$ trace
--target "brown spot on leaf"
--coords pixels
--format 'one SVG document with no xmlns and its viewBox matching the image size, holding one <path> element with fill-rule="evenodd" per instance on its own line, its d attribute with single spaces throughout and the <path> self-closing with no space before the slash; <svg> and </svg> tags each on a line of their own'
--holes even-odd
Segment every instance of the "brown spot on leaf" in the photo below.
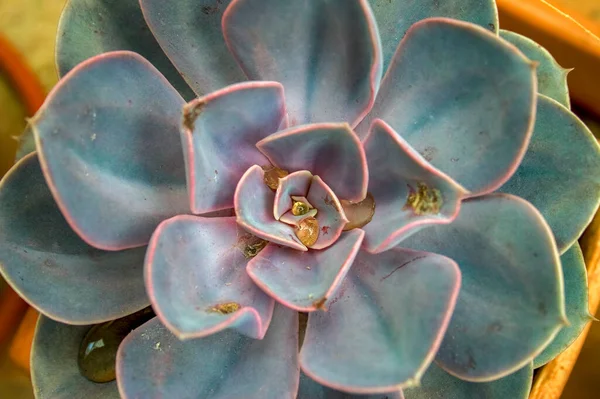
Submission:
<svg viewBox="0 0 600 399">
<path fill-rule="evenodd" d="M 330 228 L 330 226 L 323 226 L 321 229 L 322 233 L 325 235 L 327 235 Z"/>
<path fill-rule="evenodd" d="M 269 242 L 251 234 L 246 234 L 239 237 L 237 246 L 242 252 L 245 258 L 249 259 L 254 257 L 264 249 Z"/>
<path fill-rule="evenodd" d="M 469 349 L 468 348 L 467 353 L 468 359 L 467 368 L 471 370 L 475 369 L 477 364 L 475 360 L 471 350 Z"/>
<path fill-rule="evenodd" d="M 547 308 L 544 302 L 539 302 L 537 307 L 540 314 L 544 316 L 548 315 L 547 314 Z"/>
<path fill-rule="evenodd" d="M 203 109 L 206 104 L 204 101 L 192 101 L 184 106 L 183 113 L 183 127 L 193 133 L 195 126 L 195 122 L 202 112 Z"/>
<path fill-rule="evenodd" d="M 326 296 L 322 298 L 313 302 L 313 306 L 317 309 L 322 310 L 327 310 L 324 305 L 327 300 Z"/>
<path fill-rule="evenodd" d="M 240 309 L 240 305 L 236 302 L 226 302 L 224 303 L 220 303 L 208 308 L 207 311 L 210 312 L 214 313 L 218 313 L 222 315 L 225 315 L 233 313 L 239 310 Z"/>
<path fill-rule="evenodd" d="M 323 198 L 325 204 L 332 207 L 338 212 L 340 211 L 340 210 L 337 203 L 334 199 L 331 199 L 327 194 L 324 199 Z"/>
<path fill-rule="evenodd" d="M 421 154 L 426 161 L 431 162 L 437 153 L 438 152 L 437 148 L 428 146 L 430 147 L 425 147 L 425 148 L 421 153 Z"/>
<path fill-rule="evenodd" d="M 501 322 L 497 321 L 492 323 L 486 328 L 487 333 L 495 333 L 500 332 L 503 328 L 503 326 Z"/>
</svg>

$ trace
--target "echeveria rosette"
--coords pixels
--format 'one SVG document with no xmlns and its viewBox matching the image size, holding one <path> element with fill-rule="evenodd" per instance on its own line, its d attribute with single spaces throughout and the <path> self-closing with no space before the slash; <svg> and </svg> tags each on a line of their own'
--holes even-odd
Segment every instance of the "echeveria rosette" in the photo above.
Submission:
<svg viewBox="0 0 600 399">
<path fill-rule="evenodd" d="M 28 300 L 50 318 L 81 325 L 117 318 L 146 305 L 139 254 L 150 241 L 145 263 L 145 286 L 158 317 L 137 329 L 122 343 L 118 358 L 118 388 L 122 397 L 152 396 L 265 397 L 403 397 L 401 389 L 422 381 L 422 387 L 408 388 L 404 396 L 417 398 L 440 392 L 447 396 L 525 397 L 531 380 L 531 361 L 538 365 L 567 347 L 588 320 L 581 266 L 565 272 L 568 317 L 577 321 L 548 344 L 565 323 L 562 275 L 553 233 L 562 253 L 576 240 L 598 204 L 598 146 L 589 132 L 567 108 L 565 74 L 546 53 L 516 34 L 500 33 L 539 64 L 537 96 L 534 64 L 498 35 L 497 11 L 492 0 L 433 1 L 339 0 L 284 2 L 273 0 L 183 0 L 172 4 L 157 0 L 70 0 L 62 19 L 57 63 L 64 78 L 32 123 L 39 153 L 24 158 L 1 184 L 0 219 L 5 226 L 22 225 L 2 241 L 2 273 Z M 68 326 L 41 318 L 33 366 L 42 398 L 58 389 L 102 393 L 75 372 L 73 349 L 86 327 Z M 69 287 L 69 299 L 52 301 L 37 287 L 68 285 L 56 277 L 66 274 L 76 281 L 95 281 L 92 266 L 125 267 L 132 263 L 130 280 L 118 281 L 116 272 L 106 273 L 84 293 L 80 286 Z M 294 233 L 299 220 L 290 210 L 292 194 L 314 207 L 311 214 L 325 230 L 316 242 L 306 246 Z M 368 191 L 376 201 L 375 215 L 369 224 L 344 232 L 340 228 L 353 215 L 343 207 L 363 199 Z M 131 52 L 114 52 L 74 65 L 90 56 L 113 50 L 134 50 L 150 60 L 188 100 L 190 93 L 173 66 L 201 98 L 187 103 L 149 62 Z M 264 184 L 264 173 L 274 165 L 291 172 L 273 191 Z M 50 378 L 46 360 L 65 354 L 65 372 Z M 311 312 L 300 352 L 296 310 Z M 38 219 L 52 228 L 32 241 L 31 227 Z M 128 286 L 136 288 L 113 298 L 102 298 L 103 290 Z M 38 273 L 47 254 L 58 261 L 50 274 Z M 526 198 L 539 208 L 553 232 L 532 205 L 514 196 L 490 192 L 499 189 Z M 48 343 L 63 330 L 66 341 L 51 352 Z M 563 255 L 563 263 L 582 266 L 571 250 Z M 135 24 L 113 24 L 125 13 L 135 15 Z M 39 202 L 53 212 L 27 214 Z M 99 303 L 75 304 L 86 294 Z M 423 208 L 418 196 L 434 201 Z M 18 207 L 24 192 L 27 206 Z M 390 65 L 381 81 L 382 65 Z M 118 395 L 112 382 L 110 395 Z"/>
</svg>

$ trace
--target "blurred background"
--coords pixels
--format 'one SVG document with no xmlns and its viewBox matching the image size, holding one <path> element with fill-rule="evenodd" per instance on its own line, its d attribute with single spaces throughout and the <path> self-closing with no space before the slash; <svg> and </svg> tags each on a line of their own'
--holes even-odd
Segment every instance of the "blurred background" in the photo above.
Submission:
<svg viewBox="0 0 600 399">
<path fill-rule="evenodd" d="M 0 0 L 0 177 L 13 165 L 18 137 L 25 128 L 27 117 L 31 116 L 57 81 L 54 59 L 55 36 L 59 17 L 65 0 Z M 600 35 L 600 0 L 548 0 L 552 5 L 574 17 L 584 28 L 569 20 L 541 0 L 498 0 L 501 28 L 512 30 L 530 37 L 549 49 L 563 67 L 575 69 L 568 78 L 575 111 L 592 129 L 596 137 L 600 137 L 600 41 L 594 39 L 587 30 Z M 29 308 L 0 280 L 0 397 L 10 399 L 33 398 L 29 377 L 29 349 L 37 314 Z M 592 326 L 561 397 L 565 399 L 591 399 L 600 398 L 597 385 L 600 380 L 600 323 L 596 322 Z M 541 391 L 534 399 L 559 399 L 549 391 Z M 596 264 L 587 264 L 590 271 L 590 281 L 598 281 Z M 593 294 L 594 298 L 600 298 L 600 283 Z M 571 368 L 568 361 L 566 366 L 555 365 L 558 371 L 562 367 Z"/>
</svg>

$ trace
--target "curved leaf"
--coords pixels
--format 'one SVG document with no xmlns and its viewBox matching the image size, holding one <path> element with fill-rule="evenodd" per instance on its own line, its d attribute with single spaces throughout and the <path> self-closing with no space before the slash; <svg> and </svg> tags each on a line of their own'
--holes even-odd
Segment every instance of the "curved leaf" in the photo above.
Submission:
<svg viewBox="0 0 600 399">
<path fill-rule="evenodd" d="M 189 103 L 184 108 L 182 139 L 185 157 L 189 196 L 192 212 L 199 214 L 233 207 L 233 197 L 237 183 L 248 168 L 256 164 L 263 166 L 269 164 L 268 160 L 258 151 L 255 145 L 258 141 L 277 131 L 286 117 L 283 88 L 278 82 L 248 82 L 230 86 Z"/>
<path fill-rule="evenodd" d="M 424 375 L 419 387 L 404 389 L 405 399 L 465 399 L 469 398 L 478 399 L 528 399 L 532 383 L 533 375 L 533 368 L 531 363 L 520 370 L 512 374 L 495 381 L 482 383 L 477 383 L 465 381 L 451 375 L 433 363 Z"/>
<path fill-rule="evenodd" d="M 354 395 L 334 390 L 320 384 L 308 377 L 303 373 L 300 374 L 300 384 L 297 399 L 404 399 L 402 391 L 398 390 L 386 393 L 369 395 L 370 394 L 362 395 Z"/>
<path fill-rule="evenodd" d="M 395 249 L 375 255 L 360 252 L 347 276 L 330 302 L 328 312 L 310 312 L 306 333 L 300 355 L 300 364 L 305 374 L 319 383 L 333 389 L 356 394 L 369 394 L 389 392 L 416 383 L 432 360 L 441 342 L 452 313 L 460 285 L 460 271 L 452 260 L 439 255 L 400 249 Z"/>
<path fill-rule="evenodd" d="M 353 201 L 362 201 L 366 196 L 369 177 L 365 154 L 360 142 L 348 124 L 321 123 L 289 128 L 271 135 L 256 144 L 258 148 L 275 166 L 290 171 L 307 170 L 323 179 L 331 188 L 338 198 Z"/>
<path fill-rule="evenodd" d="M 487 30 L 476 25 L 449 19 L 431 18 L 414 24 L 400 45 L 384 78 L 373 109 L 356 130 L 360 137 L 365 137 L 372 121 L 377 118 L 384 120 L 405 140 L 434 166 L 468 190 L 474 196 L 494 191 L 510 178 L 524 155 L 532 132 L 535 118 L 536 84 L 534 65 L 514 47 Z"/>
<path fill-rule="evenodd" d="M 588 303 L 587 273 L 582 252 L 579 244 L 575 243 L 561 258 L 562 268 L 565 287 L 565 293 L 566 313 L 570 323 L 561 330 L 550 344 L 534 360 L 534 368 L 541 367 L 553 359 L 569 347 L 577 338 L 581 333 L 585 327 L 594 318 L 589 314 Z"/>
<path fill-rule="evenodd" d="M 31 122 L 35 135 L 43 171 L 59 207 L 74 230 L 87 242 L 100 249 L 117 250 L 146 245 L 156 226 L 164 219 L 188 211 L 184 164 L 179 133 L 183 99 L 150 63 L 137 54 L 129 52 L 114 52 L 95 57 L 81 64 L 60 81 Z"/>
<path fill-rule="evenodd" d="M 280 220 L 283 215 L 292 209 L 293 205 L 291 196 L 296 196 L 305 197 L 311 184 L 313 176 L 310 172 L 305 170 L 291 173 L 284 177 L 279 179 L 279 183 L 276 192 L 274 200 L 274 207 L 273 212 L 275 219 Z"/>
<path fill-rule="evenodd" d="M 229 330 L 205 338 L 180 341 L 155 319 L 134 330 L 123 342 L 119 350 L 117 360 L 117 379 L 120 393 L 124 399 L 158 397 L 170 397 L 180 399 L 202 398 L 211 399 L 224 399 L 240 397 L 251 399 L 294 399 L 298 390 L 299 372 L 297 360 L 298 320 L 297 313 L 280 306 L 276 306 L 270 328 L 263 340 L 255 340 Z"/>
<path fill-rule="evenodd" d="M 516 33 L 504 30 L 500 30 L 500 37 L 508 41 L 517 47 L 528 58 L 538 63 L 536 71 L 537 72 L 538 92 L 551 98 L 559 102 L 566 107 L 570 109 L 570 99 L 567 84 L 567 75 L 570 70 L 562 68 L 547 50 L 532 40 Z"/>
<path fill-rule="evenodd" d="M 336 292 L 353 263 L 358 252 L 365 233 L 359 229 L 354 229 L 343 234 L 335 244 L 324 250 L 310 250 L 306 252 L 300 252 L 293 249 L 270 245 L 262 251 L 248 263 L 247 272 L 257 285 L 272 297 L 287 307 L 298 311 L 309 312 L 326 308 L 330 299 Z"/>
<path fill-rule="evenodd" d="M 184 98 L 190 99 L 196 96 L 182 78 L 171 62 L 166 56 L 147 26 L 140 8 L 139 0 L 68 0 L 60 18 L 57 35 L 56 52 L 57 67 L 60 77 L 64 76 L 77 65 L 87 59 L 103 53 L 120 50 L 127 50 L 135 52 L 147 59 L 167 77 Z"/>
<path fill-rule="evenodd" d="M 342 233 L 342 231 L 348 222 L 341 205 L 337 197 L 328 185 L 318 176 L 313 176 L 312 182 L 306 199 L 319 211 L 315 217 L 318 221 L 319 233 L 317 240 L 310 248 L 317 250 L 325 249 L 336 242 Z"/>
<path fill-rule="evenodd" d="M 560 252 L 566 251 L 579 237 L 590 222 L 600 203 L 600 147 L 596 139 L 586 126 L 570 111 L 552 99 L 539 95 L 536 123 L 534 132 L 526 154 L 515 174 L 498 190 L 519 196 L 531 202 L 542 214 L 552 229 Z"/>
<path fill-rule="evenodd" d="M 240 180 L 236 189 L 234 197 L 234 206 L 238 224 L 247 231 L 265 240 L 281 245 L 287 246 L 300 251 L 306 251 L 307 249 L 295 235 L 295 231 L 293 227 L 275 219 L 273 213 L 275 194 L 265 183 L 264 178 L 264 171 L 260 166 L 256 165 L 249 168 Z"/>
<path fill-rule="evenodd" d="M 382 74 L 381 49 L 376 23 L 366 0 L 319 0 L 309 1 L 251 0 L 233 0 L 223 16 L 223 31 L 228 47 L 250 80 L 271 80 L 280 82 L 285 86 L 291 126 L 319 122 L 347 122 L 354 125 L 362 119 L 372 106 Z"/>
<path fill-rule="evenodd" d="M 434 17 L 445 17 L 475 23 L 495 33 L 498 33 L 498 15 L 495 0 L 420 0 L 416 1 L 396 0 L 369 0 L 378 25 L 382 44 L 384 64 L 384 71 L 387 70 L 389 64 L 399 43 L 413 24 L 423 19 Z"/>
<path fill-rule="evenodd" d="M 375 120 L 364 142 L 370 176 L 368 189 L 375 201 L 375 212 L 371 221 L 363 227 L 365 231 L 365 249 L 373 253 L 385 251 L 397 245 L 409 235 L 430 224 L 446 224 L 454 220 L 459 211 L 462 199 L 468 192 L 446 175 L 432 166 L 388 125 L 380 120 Z"/>
<path fill-rule="evenodd" d="M 207 94 L 234 83 L 246 80 L 245 76 L 230 53 L 225 43 L 221 28 L 221 22 L 223 14 L 231 0 L 179 0 L 174 2 L 161 0 L 139 0 L 145 18 L 156 39 L 181 73 L 183 77 L 199 95 Z"/>
<path fill-rule="evenodd" d="M 458 217 L 450 225 L 435 225 L 417 232 L 402 243 L 403 247 L 434 252 L 447 256 L 459 264 L 463 277 L 461 290 L 450 325 L 436 358 L 436 363 L 452 374 L 464 380 L 478 382 L 492 381 L 510 374 L 530 363 L 548 344 L 566 323 L 564 293 L 559 256 L 550 230 L 540 214 L 532 205 L 517 197 L 503 194 L 493 194 L 464 201 Z"/>
<path fill-rule="evenodd" d="M 90 247 L 72 231 L 55 203 L 42 174 L 37 154 L 33 153 L 26 156 L 7 173 L 0 184 L 0 272 L 15 290 L 30 304 L 48 317 L 71 324 L 93 324 L 121 317 L 148 306 L 148 300 L 143 282 L 143 263 L 146 247 L 114 252 L 107 252 Z"/>
<path fill-rule="evenodd" d="M 148 294 L 158 317 L 179 339 L 201 338 L 228 328 L 233 328 L 252 338 L 263 339 L 272 315 L 274 303 L 272 299 L 256 287 L 244 270 L 249 257 L 248 247 L 254 242 L 252 236 L 239 229 L 234 218 L 204 218 L 184 215 L 172 218 L 159 225 L 149 244 L 145 271 Z"/>
</svg>

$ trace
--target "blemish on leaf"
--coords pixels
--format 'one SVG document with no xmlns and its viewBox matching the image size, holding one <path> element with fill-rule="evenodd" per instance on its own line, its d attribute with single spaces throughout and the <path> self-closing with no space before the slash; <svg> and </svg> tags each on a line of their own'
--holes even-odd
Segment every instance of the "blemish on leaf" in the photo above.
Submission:
<svg viewBox="0 0 600 399">
<path fill-rule="evenodd" d="M 290 173 L 287 171 L 271 165 L 263 166 L 262 168 L 264 172 L 264 181 L 267 186 L 273 190 L 277 189 L 279 184 L 279 180 Z"/>
<path fill-rule="evenodd" d="M 497 321 L 492 323 L 486 329 L 488 333 L 495 333 L 500 332 L 503 328 L 502 323 Z"/>
<path fill-rule="evenodd" d="M 437 153 L 437 148 L 433 147 L 426 147 L 421 153 L 421 154 L 426 161 L 431 162 Z"/>
<path fill-rule="evenodd" d="M 490 30 L 495 31 L 495 24 L 491 23 L 488 24 L 488 25 L 490 29 Z"/>
<path fill-rule="evenodd" d="M 238 238 L 238 243 L 237 247 L 241 250 L 245 258 L 249 259 L 254 257 L 264 249 L 269 242 L 253 235 L 249 234 L 246 234 Z"/>
<path fill-rule="evenodd" d="M 405 205 L 403 209 L 412 209 L 415 214 L 420 216 L 425 215 L 438 214 L 443 204 L 443 199 L 440 190 L 429 187 L 426 183 L 418 182 L 416 191 L 412 186 L 408 185 L 409 191 Z"/>
<path fill-rule="evenodd" d="M 326 296 L 322 298 L 313 302 L 313 306 L 317 309 L 326 311 L 327 310 L 325 306 L 324 305 L 327 300 Z"/>
<path fill-rule="evenodd" d="M 207 15 L 212 15 L 217 13 L 221 10 L 220 9 L 219 5 L 221 4 L 221 0 L 217 0 L 216 5 L 212 6 L 202 6 L 201 9 L 202 12 Z"/>
<path fill-rule="evenodd" d="M 222 315 L 226 315 L 234 313 L 240 309 L 240 305 L 236 302 L 226 302 L 224 303 L 218 304 L 208 308 L 207 311 L 214 313 L 218 313 Z"/>
<path fill-rule="evenodd" d="M 393 270 L 382 278 L 381 279 L 382 282 L 391 276 L 397 271 L 408 264 L 420 259 L 426 258 L 428 256 L 418 256 L 405 262 L 400 265 Z"/>
<path fill-rule="evenodd" d="M 544 316 L 547 315 L 547 308 L 544 302 L 539 302 L 537 308 L 540 314 Z"/>
<path fill-rule="evenodd" d="M 469 349 L 467 349 L 467 353 L 468 359 L 467 368 L 473 370 L 475 369 L 477 364 L 475 360 L 471 350 Z"/>
<path fill-rule="evenodd" d="M 340 212 L 340 210 L 337 203 L 334 199 L 331 199 L 327 194 L 324 199 L 323 198 L 325 204 L 332 207 L 338 212 Z"/>
<path fill-rule="evenodd" d="M 321 229 L 322 233 L 325 235 L 327 235 L 329 231 L 330 227 L 331 226 L 323 226 Z"/>
<path fill-rule="evenodd" d="M 185 105 L 183 109 L 183 127 L 193 133 L 195 126 L 195 122 L 202 112 L 204 107 L 207 104 L 203 101 L 194 101 Z"/>
</svg>

